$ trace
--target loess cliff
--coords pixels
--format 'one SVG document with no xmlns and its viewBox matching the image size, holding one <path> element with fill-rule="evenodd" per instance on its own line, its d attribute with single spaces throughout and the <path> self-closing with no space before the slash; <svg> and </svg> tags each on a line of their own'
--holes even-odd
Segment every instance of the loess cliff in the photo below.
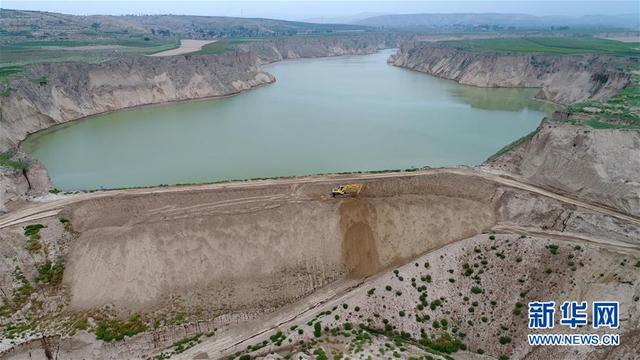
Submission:
<svg viewBox="0 0 640 360">
<path fill-rule="evenodd" d="M 640 182 L 638 176 L 640 172 L 640 132 L 616 129 L 595 129 L 584 126 L 561 123 L 546 119 L 540 126 L 535 134 L 515 149 L 502 155 L 486 164 L 487 167 L 525 178 L 528 182 L 620 210 L 629 214 L 640 216 Z"/>
<path fill-rule="evenodd" d="M 33 65 L 27 68 L 22 76 L 8 83 L 9 95 L 0 98 L 0 125 L 3 130 L 0 134 L 0 151 L 16 146 L 29 134 L 57 124 L 101 113 L 135 106 L 232 94 L 260 85 L 275 81 L 273 76 L 261 70 L 256 55 L 245 52 L 233 52 L 222 55 L 184 56 L 161 58 L 136 56 L 97 64 L 73 63 Z"/>
<path fill-rule="evenodd" d="M 397 46 L 401 40 L 408 37 L 399 35 L 387 34 L 370 34 L 372 35 L 350 36 L 303 37 L 297 37 L 281 38 L 267 41 L 251 42 L 238 45 L 238 49 L 255 52 L 263 63 L 270 63 L 287 59 L 307 58 L 348 55 L 360 55 L 371 54 L 383 49 Z"/>
<path fill-rule="evenodd" d="M 597 55 L 567 56 L 486 52 L 471 52 L 444 45 L 429 43 L 409 42 L 401 45 L 397 53 L 389 58 L 389 63 L 398 66 L 444 78 L 454 80 L 462 84 L 484 87 L 537 87 L 542 88 L 535 98 L 562 104 L 569 104 L 588 99 L 605 100 L 612 96 L 629 84 L 631 74 L 618 69 L 614 64 L 621 62 L 638 62 L 633 58 L 615 58 Z"/>
</svg>

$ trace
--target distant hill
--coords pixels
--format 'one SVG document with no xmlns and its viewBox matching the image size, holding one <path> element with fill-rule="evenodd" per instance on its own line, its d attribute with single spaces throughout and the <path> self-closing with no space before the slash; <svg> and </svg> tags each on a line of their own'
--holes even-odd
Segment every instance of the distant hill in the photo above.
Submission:
<svg viewBox="0 0 640 360">
<path fill-rule="evenodd" d="M 592 26 L 624 28 L 635 30 L 640 30 L 640 16 L 636 14 L 612 15 L 591 15 L 574 18 L 561 16 L 536 16 L 524 14 L 500 14 L 496 13 L 474 14 L 443 14 L 430 13 L 432 14 L 409 14 L 376 16 L 353 22 L 359 25 L 393 28 L 453 29 L 462 30 L 472 30 L 483 27 L 489 29 L 498 30 L 506 28 L 528 29 L 558 27 L 573 27 Z"/>
<path fill-rule="evenodd" d="M 132 34 L 136 35 L 145 34 L 152 36 L 166 37 L 175 35 L 192 38 L 245 37 L 263 37 L 289 35 L 339 33 L 348 32 L 363 32 L 372 29 L 362 25 L 319 24 L 271 19 L 174 15 L 141 15 L 109 16 L 105 15 L 79 16 L 46 12 L 0 9 L 0 36 L 16 39 L 33 39 L 44 40 L 67 39 L 83 39 L 99 37 L 125 37 Z"/>
</svg>

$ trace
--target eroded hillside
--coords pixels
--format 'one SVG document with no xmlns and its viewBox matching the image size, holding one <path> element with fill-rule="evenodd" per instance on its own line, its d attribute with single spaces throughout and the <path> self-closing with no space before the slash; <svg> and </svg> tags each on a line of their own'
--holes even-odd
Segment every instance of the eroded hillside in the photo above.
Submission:
<svg viewBox="0 0 640 360">
<path fill-rule="evenodd" d="M 623 58 L 600 55 L 551 55 L 547 54 L 482 52 L 460 49 L 452 45 L 443 45 L 436 43 L 408 42 L 402 44 L 397 54 L 390 57 L 389 62 L 394 65 L 457 81 L 462 84 L 486 87 L 532 87 L 541 88 L 536 98 L 562 104 L 568 104 L 589 99 L 605 100 L 612 96 L 629 84 L 631 77 L 630 72 L 619 70 L 619 63 L 637 64 L 637 58 Z"/>
</svg>

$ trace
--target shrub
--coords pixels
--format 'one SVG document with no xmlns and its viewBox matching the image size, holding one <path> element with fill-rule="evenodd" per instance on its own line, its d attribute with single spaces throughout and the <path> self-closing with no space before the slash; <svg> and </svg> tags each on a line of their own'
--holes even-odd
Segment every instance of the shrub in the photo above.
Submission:
<svg viewBox="0 0 640 360">
<path fill-rule="evenodd" d="M 442 301 L 439 299 L 435 299 L 437 300 L 432 301 L 430 305 L 431 310 L 435 310 L 437 306 L 441 306 L 442 305 Z"/>
<path fill-rule="evenodd" d="M 47 261 L 41 265 L 37 268 L 38 274 L 36 277 L 36 282 L 54 285 L 60 284 L 62 280 L 65 267 L 64 260 L 62 257 L 58 257 L 54 263 Z"/>
<path fill-rule="evenodd" d="M 314 322 L 314 336 L 317 338 L 321 336 L 322 328 L 321 324 L 320 322 L 316 322 L 315 324 Z"/>
<path fill-rule="evenodd" d="M 449 354 L 458 351 L 463 345 L 461 341 L 453 338 L 448 332 L 444 332 L 437 338 L 433 340 L 428 338 L 424 338 L 419 341 L 421 345 L 429 347 L 432 349 Z"/>
<path fill-rule="evenodd" d="M 429 268 L 430 266 L 429 262 L 425 262 L 424 265 L 425 268 Z"/>
<path fill-rule="evenodd" d="M 494 235 L 490 235 L 489 238 L 491 240 L 495 240 L 495 236 Z"/>
<path fill-rule="evenodd" d="M 479 294 L 483 292 L 482 288 L 475 286 L 473 287 L 472 287 L 470 291 L 471 291 L 471 293 L 475 294 Z"/>
<path fill-rule="evenodd" d="M 374 294 L 376 289 L 374 288 L 372 288 L 367 291 L 367 295 L 370 296 Z"/>
<path fill-rule="evenodd" d="M 404 310 L 400 310 L 399 312 L 399 316 L 402 317 L 406 316 L 405 315 L 405 311 Z"/>
<path fill-rule="evenodd" d="M 322 348 L 318 348 L 312 353 L 317 356 L 316 357 L 317 360 L 328 360 L 327 354 L 325 352 Z"/>
<path fill-rule="evenodd" d="M 504 345 L 509 343 L 513 340 L 510 337 L 506 336 L 501 336 L 499 339 L 499 343 Z"/>
<path fill-rule="evenodd" d="M 550 252 L 555 255 L 555 253 L 556 255 L 559 247 L 557 244 L 556 244 L 550 244 L 549 247 Z"/>
</svg>

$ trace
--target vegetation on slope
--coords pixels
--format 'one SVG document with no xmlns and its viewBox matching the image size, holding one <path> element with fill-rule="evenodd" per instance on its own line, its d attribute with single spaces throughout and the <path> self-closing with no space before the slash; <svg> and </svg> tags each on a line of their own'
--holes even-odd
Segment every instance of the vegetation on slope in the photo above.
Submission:
<svg viewBox="0 0 640 360">
<path fill-rule="evenodd" d="M 635 71 L 632 76 L 631 84 L 607 101 L 603 102 L 592 100 L 581 102 L 572 105 L 566 109 L 572 115 L 565 121 L 576 124 L 585 124 L 598 129 L 610 128 L 627 129 L 640 129 L 640 71 Z"/>
<path fill-rule="evenodd" d="M 221 54 L 225 52 L 233 49 L 235 45 L 246 42 L 253 41 L 255 39 L 222 39 L 212 43 L 203 46 L 201 50 L 189 54 L 192 55 L 198 55 L 217 54 Z"/>
<path fill-rule="evenodd" d="M 633 43 L 602 39 L 590 37 L 525 37 L 521 38 L 509 38 L 447 41 L 444 43 L 462 50 L 483 51 L 521 52 L 530 53 L 543 53 L 565 55 L 602 54 L 618 56 L 639 56 L 640 52 L 639 47 L 640 43 Z"/>
<path fill-rule="evenodd" d="M 0 154 L 0 168 L 4 167 L 17 170 L 20 170 L 28 168 L 29 164 L 25 162 L 14 159 L 15 154 L 15 150 L 10 150 Z"/>
</svg>

